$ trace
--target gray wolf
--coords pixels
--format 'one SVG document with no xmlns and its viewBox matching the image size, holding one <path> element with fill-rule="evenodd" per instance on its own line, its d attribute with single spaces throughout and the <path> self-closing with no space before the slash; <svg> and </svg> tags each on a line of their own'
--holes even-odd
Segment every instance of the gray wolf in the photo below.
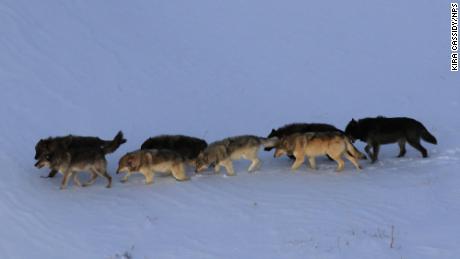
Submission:
<svg viewBox="0 0 460 259">
<path fill-rule="evenodd" d="M 365 118 L 357 121 L 353 119 L 347 124 L 345 132 L 353 141 L 357 139 L 367 143 L 365 150 L 370 157 L 373 164 L 378 158 L 379 149 L 382 144 L 398 143 L 400 150 L 398 157 L 403 157 L 406 153 L 405 143 L 407 142 L 421 153 L 425 159 L 428 155 L 427 150 L 421 145 L 420 140 L 421 139 L 433 144 L 437 144 L 437 140 L 425 127 L 422 123 L 414 119 L 405 117 L 399 117 L 389 118 L 380 116 L 375 118 Z"/>
<path fill-rule="evenodd" d="M 223 166 L 226 170 L 228 175 L 232 176 L 235 175 L 232 160 L 244 159 L 252 161 L 247 171 L 251 172 L 259 168 L 261 164 L 261 161 L 258 157 L 258 151 L 261 146 L 267 147 L 274 146 L 278 139 L 273 137 L 269 139 L 251 135 L 244 135 L 240 136 L 231 137 L 211 143 L 210 145 L 199 154 L 196 160 L 196 172 L 200 172 L 208 168 L 213 163 L 215 172 L 220 172 L 220 166 Z"/>
</svg>

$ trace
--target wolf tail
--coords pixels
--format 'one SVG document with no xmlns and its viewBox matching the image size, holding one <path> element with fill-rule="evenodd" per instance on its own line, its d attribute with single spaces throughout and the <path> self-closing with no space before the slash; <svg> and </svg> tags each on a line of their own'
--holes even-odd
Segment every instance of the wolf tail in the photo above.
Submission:
<svg viewBox="0 0 460 259">
<path fill-rule="evenodd" d="M 268 151 L 275 147 L 279 140 L 277 137 L 273 137 L 271 138 L 260 138 L 261 143 L 265 149 L 266 150 Z"/>
<path fill-rule="evenodd" d="M 104 153 L 107 154 L 112 153 L 118 149 L 122 144 L 126 143 L 126 139 L 124 139 L 123 134 L 121 131 L 119 131 L 112 141 L 106 141 L 102 148 Z"/>
<path fill-rule="evenodd" d="M 437 140 L 424 126 L 421 132 L 421 138 L 427 142 L 434 144 L 437 144 Z"/>
<path fill-rule="evenodd" d="M 367 159 L 366 155 L 365 155 L 358 150 L 350 141 L 348 138 L 349 137 L 345 137 L 346 148 L 348 153 L 357 159 Z"/>
</svg>

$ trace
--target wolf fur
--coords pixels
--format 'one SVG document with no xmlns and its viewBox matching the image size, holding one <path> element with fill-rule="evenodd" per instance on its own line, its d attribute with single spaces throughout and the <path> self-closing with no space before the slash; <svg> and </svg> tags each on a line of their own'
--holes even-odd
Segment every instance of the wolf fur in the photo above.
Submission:
<svg viewBox="0 0 460 259">
<path fill-rule="evenodd" d="M 103 140 L 97 137 L 77 136 L 71 135 L 60 137 L 50 137 L 46 139 L 40 139 L 37 143 L 35 147 L 35 160 L 42 160 L 51 154 L 56 150 L 61 149 L 59 150 L 65 149 L 69 150 L 87 148 L 92 148 L 101 150 L 105 154 L 113 153 L 118 149 L 120 145 L 126 143 L 126 139 L 124 139 L 123 134 L 120 130 L 113 140 Z M 51 169 L 50 173 L 44 178 L 51 178 L 58 174 L 56 170 Z"/>
<path fill-rule="evenodd" d="M 283 138 L 283 137 L 291 135 L 295 133 L 319 132 L 335 132 L 335 131 L 343 133 L 344 132 L 334 126 L 329 124 L 319 123 L 291 123 L 293 124 L 288 124 L 281 127 L 277 129 L 273 129 L 267 137 L 268 138 L 276 137 L 279 139 Z M 270 151 L 273 147 L 268 147 L 263 150 Z"/>
<path fill-rule="evenodd" d="M 159 172 L 166 173 L 171 173 L 175 179 L 180 181 L 189 180 L 189 177 L 186 175 L 184 163 L 185 159 L 179 154 L 173 151 L 165 149 L 150 149 L 148 150 L 139 150 L 125 154 L 119 161 L 117 172 L 117 174 L 122 173 L 126 173 L 121 182 L 125 182 L 128 181 L 128 177 L 132 174 L 137 172 L 144 175 L 146 184 L 153 184 L 155 173 Z"/>
<path fill-rule="evenodd" d="M 190 164 L 194 165 L 195 160 L 199 153 L 207 147 L 207 143 L 205 140 L 193 137 L 182 135 L 159 135 L 161 136 L 152 137 L 146 140 L 141 146 L 141 150 L 152 149 L 168 149 L 176 152 L 184 158 Z"/>
<path fill-rule="evenodd" d="M 223 166 L 226 170 L 228 175 L 232 176 L 235 175 L 232 160 L 244 159 L 252 161 L 247 171 L 251 172 L 257 169 L 261 166 L 261 161 L 258 157 L 258 151 L 261 146 L 267 147 L 271 147 L 275 145 L 278 139 L 273 137 L 269 139 L 251 135 L 243 135 L 223 139 L 212 143 L 197 156 L 196 163 L 196 172 L 200 172 L 208 168 L 212 164 L 214 165 L 214 169 L 216 173 L 220 171 L 220 167 Z"/>
<path fill-rule="evenodd" d="M 44 157 L 40 157 L 35 165 L 37 168 L 41 168 L 45 166 L 57 172 L 61 172 L 64 176 L 60 188 L 65 189 L 68 184 L 69 179 L 73 176 L 74 183 L 79 186 L 88 186 L 94 183 L 98 176 L 104 176 L 108 181 L 107 188 L 111 187 L 112 178 L 107 172 L 107 162 L 105 158 L 105 154 L 103 150 L 94 148 L 79 148 L 67 149 L 59 147 Z M 90 172 L 92 176 L 90 180 L 82 185 L 78 179 L 77 174 L 77 173 L 84 171 Z"/>
<path fill-rule="evenodd" d="M 428 151 L 420 144 L 420 139 L 433 144 L 437 144 L 437 140 L 425 127 L 422 123 L 414 119 L 405 117 L 399 117 L 389 118 L 380 116 L 375 118 L 365 118 L 357 121 L 353 119 L 350 121 L 346 127 L 345 133 L 353 140 L 358 139 L 367 143 L 365 150 L 367 154 L 371 157 L 371 161 L 374 162 L 378 159 L 379 149 L 382 144 L 398 143 L 400 150 L 398 157 L 402 157 L 406 154 L 406 150 L 405 146 L 406 142 L 420 152 L 425 159 L 428 155 Z"/>
<path fill-rule="evenodd" d="M 291 168 L 292 170 L 296 170 L 303 164 L 306 155 L 308 158 L 310 167 L 316 170 L 316 157 L 322 155 L 327 155 L 337 162 L 337 171 L 342 171 L 344 167 L 344 162 L 341 156 L 345 156 L 358 170 L 361 169 L 358 160 L 361 156 L 360 152 L 353 146 L 348 138 L 339 132 L 321 132 L 317 133 L 296 133 L 282 138 L 275 146 L 276 150 L 274 156 L 277 157 L 291 152 L 296 158 Z"/>
</svg>

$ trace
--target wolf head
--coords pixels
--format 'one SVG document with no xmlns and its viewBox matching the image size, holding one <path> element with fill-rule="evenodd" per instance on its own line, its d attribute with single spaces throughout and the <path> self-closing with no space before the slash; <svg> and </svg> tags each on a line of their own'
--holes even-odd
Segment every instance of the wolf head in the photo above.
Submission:
<svg viewBox="0 0 460 259">
<path fill-rule="evenodd" d="M 68 147 L 71 140 L 71 136 L 69 138 L 58 141 L 52 138 L 40 139 L 37 143 L 35 147 L 35 160 L 37 160 L 35 167 L 40 168 L 45 166 L 50 167 L 52 166 L 52 161 L 57 159 L 59 154 L 66 151 Z"/>
<path fill-rule="evenodd" d="M 140 155 L 140 154 L 132 152 L 126 154 L 120 158 L 117 171 L 116 172 L 117 174 L 122 173 L 126 173 L 136 171 L 139 167 L 141 162 Z"/>
<path fill-rule="evenodd" d="M 274 146 L 276 150 L 275 149 L 274 157 L 277 158 L 283 155 L 291 154 L 293 152 L 295 145 L 295 140 L 294 136 L 299 134 L 295 134 L 290 136 L 284 137 L 275 144 L 277 145 Z"/>
<path fill-rule="evenodd" d="M 209 156 L 203 151 L 199 153 L 199 154 L 195 161 L 195 172 L 198 173 L 203 171 L 207 169 L 209 166 L 211 162 L 209 160 Z"/>
<path fill-rule="evenodd" d="M 52 154 L 48 154 L 46 155 L 42 155 L 38 157 L 36 157 L 37 161 L 34 166 L 40 169 L 40 168 L 47 167 L 51 167 Z"/>
<path fill-rule="evenodd" d="M 59 148 L 58 148 L 51 152 L 47 153 L 40 156 L 34 166 L 40 169 L 40 168 L 47 167 L 53 169 L 55 169 L 61 165 L 65 163 L 70 163 L 71 159 L 71 155 L 67 150 Z"/>
<path fill-rule="evenodd" d="M 345 129 L 345 133 L 349 138 L 352 143 L 356 141 L 356 139 L 358 139 L 362 138 L 361 133 L 359 122 L 353 119 L 348 123 L 348 124 Z"/>
</svg>

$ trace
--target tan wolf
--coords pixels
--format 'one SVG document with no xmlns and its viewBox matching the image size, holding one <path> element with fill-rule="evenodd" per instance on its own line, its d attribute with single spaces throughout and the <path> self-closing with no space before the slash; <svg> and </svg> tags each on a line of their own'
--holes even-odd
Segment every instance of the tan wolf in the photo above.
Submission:
<svg viewBox="0 0 460 259">
<path fill-rule="evenodd" d="M 303 163 L 307 155 L 311 169 L 316 169 L 316 162 L 315 157 L 323 155 L 327 155 L 337 162 L 337 171 L 342 171 L 344 168 L 344 162 L 341 156 L 345 156 L 358 170 L 362 169 L 357 160 L 363 156 L 351 143 L 349 139 L 343 134 L 339 132 L 321 132 L 317 133 L 298 133 L 282 138 L 275 146 L 276 150 L 274 156 L 277 157 L 287 154 L 293 154 L 296 158 L 291 168 L 293 170 L 297 170 Z"/>
<path fill-rule="evenodd" d="M 120 182 L 126 182 L 131 174 L 136 172 L 144 175 L 146 184 L 153 184 L 155 173 L 159 172 L 164 173 L 171 173 L 175 179 L 180 181 L 189 180 L 189 177 L 186 175 L 184 163 L 185 159 L 180 155 L 174 151 L 163 149 L 151 149 L 149 150 L 139 150 L 125 154 L 119 161 L 119 165 L 117 170 L 117 174 L 122 173 L 127 173 Z"/>
<path fill-rule="evenodd" d="M 216 173 L 220 171 L 220 166 L 223 166 L 226 170 L 228 175 L 232 176 L 235 175 L 232 160 L 244 159 L 252 161 L 247 171 L 251 172 L 257 169 L 261 166 L 261 161 L 258 157 L 258 152 L 261 146 L 267 147 L 274 146 L 278 139 L 274 138 L 269 139 L 251 135 L 243 135 L 223 139 L 212 143 L 197 156 L 196 163 L 196 172 L 200 172 L 208 168 L 212 164 L 214 165 L 214 169 Z"/>
</svg>

